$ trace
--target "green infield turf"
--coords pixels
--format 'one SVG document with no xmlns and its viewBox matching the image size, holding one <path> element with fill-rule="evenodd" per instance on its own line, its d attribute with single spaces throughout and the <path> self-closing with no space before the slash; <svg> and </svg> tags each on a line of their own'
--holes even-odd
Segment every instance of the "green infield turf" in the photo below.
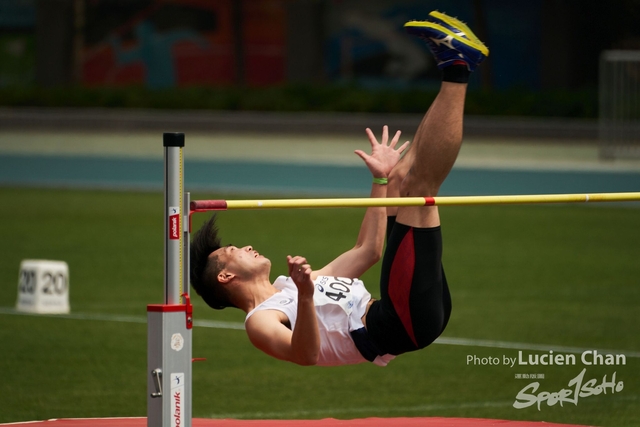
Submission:
<svg viewBox="0 0 640 427">
<path fill-rule="evenodd" d="M 444 263 L 453 298 L 453 315 L 441 341 L 424 350 L 399 357 L 384 369 L 368 364 L 336 368 L 302 367 L 271 359 L 253 348 L 239 326 L 244 318 L 238 310 L 212 311 L 195 296 L 194 357 L 205 357 L 208 361 L 194 364 L 194 416 L 245 418 L 326 418 L 440 416 L 535 420 L 607 426 L 640 426 L 640 211 L 636 205 L 597 205 L 440 207 L 444 240 Z M 0 283 L 0 373 L 0 422 L 76 417 L 146 416 L 146 304 L 163 302 L 163 196 L 159 193 L 54 190 L 0 188 L 3 209 L 0 213 Z M 359 209 L 252 211 L 222 212 L 219 217 L 224 243 L 253 246 L 273 262 L 272 278 L 286 272 L 285 255 L 304 255 L 317 268 L 354 244 L 363 212 Z M 17 315 L 13 310 L 16 301 L 19 264 L 22 259 L 56 259 L 69 264 L 71 316 Z M 519 365 L 519 351 L 523 358 L 558 355 L 569 361 L 575 355 L 575 364 Z M 627 354 L 623 365 L 591 364 L 593 350 Z M 575 388 L 579 380 L 584 387 L 574 403 L 543 394 Z M 513 405 L 519 392 L 540 396 L 540 403 L 516 410 Z M 373 294 L 377 294 L 378 265 L 362 278 Z M 206 213 L 194 216 L 194 229 L 207 218 Z M 192 198 L 216 198 L 230 195 L 194 194 Z M 531 384 L 540 383 L 533 394 Z M 518 401 L 533 403 L 533 397 Z"/>
</svg>

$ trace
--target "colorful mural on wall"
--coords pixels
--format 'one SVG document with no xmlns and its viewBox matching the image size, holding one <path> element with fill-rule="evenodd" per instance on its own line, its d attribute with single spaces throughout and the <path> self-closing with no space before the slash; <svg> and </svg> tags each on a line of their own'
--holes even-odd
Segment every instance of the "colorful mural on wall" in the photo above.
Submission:
<svg viewBox="0 0 640 427">
<path fill-rule="evenodd" d="M 157 89 L 176 87 L 242 84 L 252 86 L 262 86 L 286 83 L 288 70 L 295 69 L 298 56 L 305 56 L 306 63 L 320 64 L 317 72 L 304 77 L 314 81 L 355 83 L 368 87 L 399 88 L 438 83 L 439 73 L 423 42 L 404 34 L 403 24 L 410 19 L 423 19 L 434 9 L 449 12 L 468 22 L 486 42 L 493 53 L 472 79 L 472 85 L 492 89 L 506 89 L 516 87 L 541 88 L 543 1 L 515 2 L 508 0 L 325 0 L 303 2 L 314 10 L 321 25 L 299 25 L 295 28 L 315 33 L 310 39 L 322 41 L 307 50 L 288 52 L 289 41 L 302 35 L 288 32 L 297 18 L 290 7 L 296 0 L 70 0 L 68 21 L 58 20 L 46 24 L 70 35 L 55 54 L 62 60 L 70 60 L 68 75 L 58 80 L 94 87 L 134 85 Z M 0 85 L 35 84 L 36 68 L 46 74 L 46 61 L 37 64 L 38 53 L 49 47 L 35 36 L 37 8 L 47 3 L 31 0 L 1 0 L 0 5 Z"/>
<path fill-rule="evenodd" d="M 356 80 L 369 86 L 405 86 L 427 81 L 438 82 L 439 76 L 436 65 L 428 53 L 425 43 L 416 38 L 406 36 L 403 27 L 404 23 L 410 20 L 425 20 L 430 10 L 440 10 L 453 14 L 468 23 L 496 55 L 491 55 L 489 59 L 473 77 L 472 82 L 479 85 L 482 73 L 486 73 L 483 84 L 496 88 L 506 88 L 515 86 L 538 87 L 539 81 L 541 15 L 541 0 L 532 0 L 528 2 L 513 2 L 509 0 L 476 1 L 470 0 L 383 0 L 372 2 L 365 0 L 332 0 L 328 9 L 326 24 L 326 40 L 325 71 L 330 80 Z"/>
<path fill-rule="evenodd" d="M 284 80 L 285 56 L 284 9 L 278 0 L 243 2 L 237 11 L 232 0 L 185 0 L 120 2 L 112 0 L 93 0 L 86 3 L 84 46 L 82 54 L 83 71 L 82 76 L 83 83 L 91 86 L 140 84 L 152 88 L 160 88 L 202 85 L 219 85 L 238 83 L 238 75 L 244 75 L 242 82 L 251 85 L 260 85 L 278 83 Z M 233 25 L 243 21 L 242 31 Z M 234 13 L 240 13 L 240 18 L 234 17 Z"/>
</svg>

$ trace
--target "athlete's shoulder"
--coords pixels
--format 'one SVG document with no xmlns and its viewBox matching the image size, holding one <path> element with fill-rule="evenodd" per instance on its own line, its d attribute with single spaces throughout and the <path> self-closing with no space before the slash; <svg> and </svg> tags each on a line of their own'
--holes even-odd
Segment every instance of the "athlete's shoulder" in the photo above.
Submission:
<svg viewBox="0 0 640 427">
<path fill-rule="evenodd" d="M 285 313 L 276 309 L 265 309 L 263 310 L 258 310 L 245 320 L 245 330 L 250 336 L 253 334 L 278 325 L 282 325 L 289 326 L 289 319 Z"/>
</svg>

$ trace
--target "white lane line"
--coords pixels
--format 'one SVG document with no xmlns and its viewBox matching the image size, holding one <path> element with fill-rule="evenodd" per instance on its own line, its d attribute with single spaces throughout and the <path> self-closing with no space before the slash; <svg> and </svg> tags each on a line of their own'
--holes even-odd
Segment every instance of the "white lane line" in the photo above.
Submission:
<svg viewBox="0 0 640 427">
<path fill-rule="evenodd" d="M 520 350 L 541 351 L 546 352 L 551 351 L 569 353 L 582 353 L 587 350 L 591 351 L 595 350 L 602 354 L 623 354 L 628 357 L 640 358 L 640 352 L 633 351 L 575 347 L 553 345 L 475 339 L 448 337 L 440 337 L 433 343 L 435 344 L 474 347 L 497 348 Z M 87 313 L 63 314 L 39 314 L 20 312 L 8 307 L 0 307 L 0 314 L 11 315 L 18 315 L 65 319 L 106 321 L 147 324 L 147 318 L 144 316 L 119 315 L 111 314 Z M 219 321 L 211 320 L 194 320 L 194 326 L 208 328 L 221 329 L 244 330 L 244 324 L 240 322 Z"/>
<path fill-rule="evenodd" d="M 20 312 L 12 308 L 0 307 L 0 314 L 13 315 L 18 315 L 49 318 L 81 320 L 111 321 L 114 322 L 135 323 L 146 324 L 148 319 L 144 316 L 125 315 L 90 313 L 60 314 L 41 314 Z M 244 330 L 244 324 L 239 322 L 218 321 L 206 320 L 194 320 L 194 326 L 219 329 L 229 329 Z"/>
</svg>

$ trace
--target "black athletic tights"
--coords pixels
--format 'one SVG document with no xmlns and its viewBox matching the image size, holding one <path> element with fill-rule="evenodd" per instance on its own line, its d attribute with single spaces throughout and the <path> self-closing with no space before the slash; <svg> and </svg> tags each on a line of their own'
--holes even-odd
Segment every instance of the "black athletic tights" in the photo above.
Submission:
<svg viewBox="0 0 640 427">
<path fill-rule="evenodd" d="M 414 228 L 395 222 L 395 217 L 388 217 L 387 246 L 383 258 L 380 287 L 381 299 L 374 302 L 368 312 L 366 321 L 369 338 L 374 342 L 382 354 L 398 354 L 423 348 L 429 345 L 443 332 L 449 319 L 451 311 L 451 298 L 441 261 L 442 253 L 442 239 L 440 227 L 428 228 Z"/>
</svg>

